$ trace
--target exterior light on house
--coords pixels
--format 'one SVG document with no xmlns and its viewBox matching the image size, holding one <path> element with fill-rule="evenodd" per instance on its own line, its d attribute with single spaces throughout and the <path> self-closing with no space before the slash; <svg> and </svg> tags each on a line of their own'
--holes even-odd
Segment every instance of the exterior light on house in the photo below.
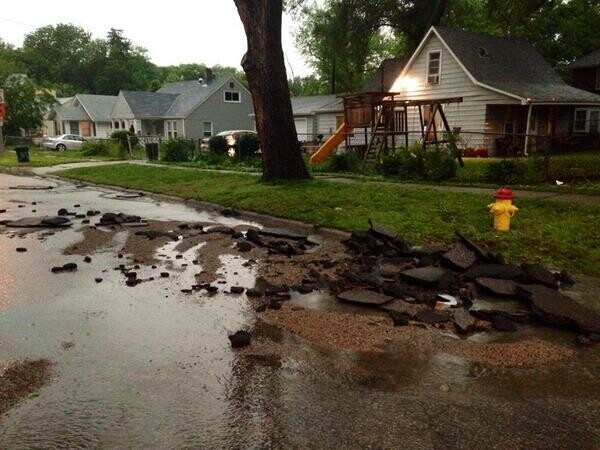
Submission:
<svg viewBox="0 0 600 450">
<path fill-rule="evenodd" d="M 417 80 L 411 77 L 401 77 L 396 80 L 393 85 L 391 91 L 393 92 L 397 92 L 405 94 L 415 91 L 418 87 L 419 84 Z"/>
</svg>

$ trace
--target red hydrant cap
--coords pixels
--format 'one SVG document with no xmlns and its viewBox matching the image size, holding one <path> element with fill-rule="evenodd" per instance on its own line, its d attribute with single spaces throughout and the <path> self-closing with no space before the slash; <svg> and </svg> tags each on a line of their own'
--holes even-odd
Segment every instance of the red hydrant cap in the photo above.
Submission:
<svg viewBox="0 0 600 450">
<path fill-rule="evenodd" d="M 495 193 L 495 198 L 499 200 L 510 200 L 514 199 L 514 196 L 511 189 L 508 187 L 502 187 Z"/>
</svg>

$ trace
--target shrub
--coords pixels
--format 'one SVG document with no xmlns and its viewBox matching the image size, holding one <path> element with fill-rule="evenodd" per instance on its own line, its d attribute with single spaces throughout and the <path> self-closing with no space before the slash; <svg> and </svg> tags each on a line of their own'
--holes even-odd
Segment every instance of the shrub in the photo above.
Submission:
<svg viewBox="0 0 600 450">
<path fill-rule="evenodd" d="M 421 177 L 426 180 L 439 181 L 451 179 L 456 176 L 457 164 L 455 157 L 450 151 L 438 147 L 434 147 L 425 151 L 423 160 Z"/>
<path fill-rule="evenodd" d="M 160 152 L 162 160 L 168 162 L 188 162 L 193 154 L 194 146 L 192 141 L 181 139 L 172 139 L 164 142 L 161 146 Z"/>
<path fill-rule="evenodd" d="M 245 159 L 255 156 L 260 146 L 260 142 L 258 136 L 254 134 L 242 134 L 239 138 L 237 145 L 237 149 L 240 158 Z"/>
<path fill-rule="evenodd" d="M 81 147 L 81 151 L 84 156 L 94 156 L 117 157 L 123 158 L 126 156 L 126 152 L 119 143 L 105 140 L 86 140 Z"/>
<path fill-rule="evenodd" d="M 137 146 L 139 142 L 139 138 L 135 134 L 127 130 L 117 130 L 112 133 L 111 136 L 112 139 L 118 140 L 122 148 L 127 151 L 129 150 L 128 141 L 127 137 L 129 136 L 129 140 L 131 144 L 132 149 Z"/>
<path fill-rule="evenodd" d="M 353 152 L 347 152 L 343 153 L 337 153 L 328 158 L 323 165 L 323 171 L 336 172 L 352 172 L 357 171 L 360 167 L 361 162 L 358 156 Z"/>
<path fill-rule="evenodd" d="M 384 156 L 377 162 L 376 171 L 384 175 L 393 176 L 403 179 L 419 179 L 433 181 L 439 181 L 456 177 L 457 165 L 455 156 L 450 150 L 439 147 L 432 147 L 425 149 L 419 144 L 414 144 L 407 149 L 400 149 L 392 154 Z"/>
<path fill-rule="evenodd" d="M 209 151 L 213 153 L 220 154 L 226 154 L 229 148 L 226 138 L 222 136 L 212 136 L 209 141 Z"/>
<path fill-rule="evenodd" d="M 526 173 L 526 165 L 520 161 L 504 159 L 503 160 L 490 163 L 486 168 L 484 177 L 487 182 L 498 184 L 515 184 L 523 181 Z"/>
</svg>

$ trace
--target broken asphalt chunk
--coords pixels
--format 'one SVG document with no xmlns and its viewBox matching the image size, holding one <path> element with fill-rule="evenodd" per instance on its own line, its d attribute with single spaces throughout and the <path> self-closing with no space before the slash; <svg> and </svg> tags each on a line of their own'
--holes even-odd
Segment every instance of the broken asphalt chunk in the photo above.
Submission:
<svg viewBox="0 0 600 450">
<path fill-rule="evenodd" d="M 415 315 L 415 319 L 423 323 L 433 325 L 435 324 L 447 322 L 451 320 L 451 316 L 448 313 L 428 310 L 423 310 L 425 311 L 420 311 Z"/>
<path fill-rule="evenodd" d="M 440 283 L 444 278 L 448 277 L 449 273 L 445 269 L 431 266 L 426 266 L 428 267 L 423 267 L 411 269 L 401 272 L 400 276 L 401 275 L 405 278 L 413 282 L 426 285 L 436 285 Z"/>
<path fill-rule="evenodd" d="M 307 240 L 307 235 L 296 232 L 292 230 L 281 228 L 264 228 L 258 231 L 259 236 L 260 235 L 279 238 L 285 239 L 296 240 Z M 252 230 L 248 230 L 247 234 L 248 233 Z"/>
<path fill-rule="evenodd" d="M 99 224 L 102 225 L 117 225 L 129 223 L 137 223 L 141 222 L 141 217 L 133 215 L 129 215 L 122 213 L 115 213 L 107 212 L 101 216 Z"/>
<path fill-rule="evenodd" d="M 468 269 L 477 261 L 477 257 L 475 253 L 471 250 L 461 243 L 457 243 L 451 250 L 446 253 L 442 256 L 443 261 L 451 267 L 458 270 L 464 271 Z"/>
<path fill-rule="evenodd" d="M 4 223 L 7 227 L 20 228 L 59 228 L 68 227 L 72 225 L 71 221 L 65 217 L 47 217 L 43 218 L 24 218 L 12 221 L 8 221 Z"/>
<path fill-rule="evenodd" d="M 77 264 L 75 263 L 67 263 L 62 266 L 53 267 L 51 270 L 52 273 L 73 272 L 77 270 Z"/>
<path fill-rule="evenodd" d="M 466 278 L 470 279 L 483 278 L 493 278 L 514 280 L 522 277 L 523 273 L 522 269 L 514 265 L 508 264 L 478 264 L 471 267 L 465 274 Z"/>
<path fill-rule="evenodd" d="M 516 293 L 517 284 L 512 280 L 492 278 L 480 277 L 482 278 L 476 278 L 475 282 L 477 286 L 492 294 L 499 296 L 514 296 Z"/>
<path fill-rule="evenodd" d="M 237 242 L 236 245 L 237 250 L 243 253 L 247 252 L 252 250 L 253 246 L 249 242 L 245 241 L 239 241 L 241 242 Z"/>
<path fill-rule="evenodd" d="M 600 333 L 600 314 L 578 303 L 570 297 L 564 295 L 558 291 L 543 285 L 522 285 L 517 288 L 518 294 L 529 302 L 532 311 L 535 317 L 542 322 L 553 325 L 561 326 L 586 333 Z"/>
<path fill-rule="evenodd" d="M 516 325 L 512 321 L 505 317 L 500 315 L 496 315 L 491 318 L 491 322 L 494 329 L 498 331 L 509 332 L 516 331 L 517 329 Z"/>
<path fill-rule="evenodd" d="M 15 186 L 10 186 L 9 189 L 12 190 L 30 190 L 34 191 L 45 190 L 50 190 L 55 188 L 54 186 L 50 186 L 28 185 L 19 185 Z"/>
<path fill-rule="evenodd" d="M 409 325 L 410 321 L 410 317 L 407 315 L 396 311 L 390 310 L 389 309 L 388 313 L 391 318 L 393 322 L 394 326 L 405 326 Z"/>
<path fill-rule="evenodd" d="M 352 303 L 356 303 L 365 305 L 369 305 L 378 306 L 389 302 L 394 299 L 386 295 L 375 292 L 370 290 L 362 289 L 352 289 L 338 294 L 337 298 L 340 300 Z"/>
<path fill-rule="evenodd" d="M 232 347 L 235 348 L 240 348 L 245 347 L 251 344 L 252 335 L 249 331 L 241 330 L 233 334 L 228 336 Z"/>
<path fill-rule="evenodd" d="M 527 284 L 539 284 L 547 286 L 558 290 L 558 280 L 556 276 L 551 272 L 542 266 L 538 264 L 523 264 L 522 266 L 523 272 L 524 270 L 523 282 Z"/>
<path fill-rule="evenodd" d="M 459 332 L 463 333 L 467 333 L 474 330 L 476 322 L 476 319 L 466 310 L 462 308 L 457 308 L 452 311 L 453 320 Z"/>
<path fill-rule="evenodd" d="M 477 257 L 483 261 L 491 263 L 500 263 L 499 258 L 492 254 L 487 250 L 480 246 L 470 239 L 468 238 L 458 231 L 455 231 L 456 236 L 458 237 L 463 244 L 475 253 Z"/>
</svg>

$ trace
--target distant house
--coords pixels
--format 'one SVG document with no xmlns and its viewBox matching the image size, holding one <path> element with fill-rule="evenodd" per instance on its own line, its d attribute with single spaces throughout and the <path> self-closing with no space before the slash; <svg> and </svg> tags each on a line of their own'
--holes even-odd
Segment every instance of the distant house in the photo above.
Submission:
<svg viewBox="0 0 600 450">
<path fill-rule="evenodd" d="M 299 142 L 308 142 L 316 140 L 320 136 L 326 138 L 333 134 L 336 130 L 344 121 L 344 111 L 342 99 L 334 95 L 319 95 L 315 96 L 310 96 L 292 97 L 291 100 L 294 119 Z"/>
<path fill-rule="evenodd" d="M 568 67 L 571 72 L 572 84 L 574 87 L 592 92 L 600 95 L 600 49 L 598 49 L 572 62 Z"/>
<path fill-rule="evenodd" d="M 208 70 L 206 78 L 197 80 L 168 83 L 156 92 L 121 91 L 112 109 L 111 116 L 113 130 L 124 129 L 132 130 L 139 135 L 153 135 L 169 138 L 184 138 L 199 139 L 212 136 L 222 131 L 238 129 L 253 129 L 253 105 L 250 92 L 233 76 L 214 78 Z"/>
<path fill-rule="evenodd" d="M 117 98 L 116 96 L 81 94 L 77 94 L 76 96 L 64 99 L 58 99 L 58 104 L 51 108 L 47 117 L 47 121 L 51 121 L 54 125 L 48 128 L 49 134 L 77 134 L 87 137 L 108 138 L 112 132 L 111 123 L 111 113 Z"/>
<path fill-rule="evenodd" d="M 430 29 L 387 92 L 401 93 L 401 98 L 416 100 L 425 100 L 456 97 L 462 97 L 462 102 L 445 104 L 444 110 L 451 127 L 461 128 L 466 145 L 473 147 L 485 147 L 501 153 L 508 144 L 519 147 L 523 150 L 533 150 L 537 143 L 538 139 L 524 139 L 523 134 L 539 136 L 565 136 L 598 132 L 600 115 L 590 116 L 589 111 L 596 111 L 600 104 L 600 96 L 566 84 L 530 43 L 522 40 L 470 33 L 436 26 Z M 408 126 L 415 134 L 415 140 L 421 132 L 418 112 L 412 111 L 408 118 Z"/>
</svg>

